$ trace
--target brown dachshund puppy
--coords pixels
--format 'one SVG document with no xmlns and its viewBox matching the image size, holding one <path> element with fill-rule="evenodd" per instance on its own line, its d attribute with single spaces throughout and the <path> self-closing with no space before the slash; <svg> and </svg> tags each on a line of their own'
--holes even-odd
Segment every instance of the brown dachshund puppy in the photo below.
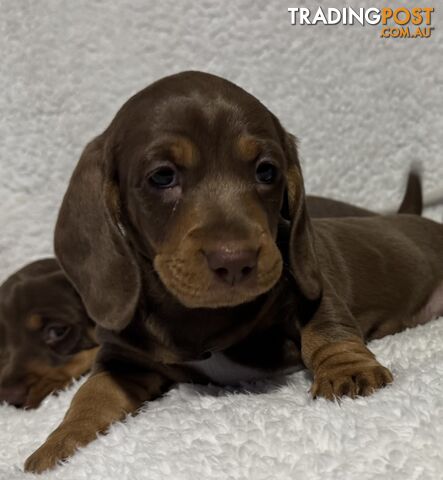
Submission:
<svg viewBox="0 0 443 480">
<path fill-rule="evenodd" d="M 87 315 L 80 298 L 63 273 L 55 259 L 44 259 L 27 265 L 8 278 L 0 288 L 0 399 L 18 407 L 29 408 L 36 408 L 47 395 L 68 385 L 74 379 L 89 371 L 97 349 L 93 334 L 94 325 Z"/>
<path fill-rule="evenodd" d="M 235 382 L 291 371 L 305 365 L 313 375 L 312 395 L 330 399 L 344 395 L 368 395 L 392 381 L 392 375 L 367 348 L 364 342 L 424 322 L 443 312 L 443 226 L 415 215 L 311 220 L 307 212 L 302 175 L 293 136 L 288 135 L 276 117 L 255 98 L 225 79 L 198 72 L 186 72 L 160 80 L 131 98 L 116 115 L 110 126 L 87 146 L 74 173 L 60 211 L 55 234 L 56 255 L 80 294 L 91 318 L 95 320 L 101 346 L 93 373 L 77 392 L 61 424 L 26 462 L 26 471 L 41 472 L 73 454 L 75 449 L 92 441 L 112 423 L 135 411 L 146 401 L 155 399 L 176 382 Z"/>
<path fill-rule="evenodd" d="M 73 379 L 80 377 L 89 371 L 94 361 L 96 349 L 93 334 L 93 321 L 88 317 L 80 299 L 66 278 L 55 259 L 44 259 L 27 265 L 11 276 L 0 288 L 0 400 L 20 408 L 36 408 L 46 396 L 63 388 Z M 321 197 L 307 196 L 307 206 L 312 217 L 371 216 L 373 212 L 342 202 Z M 411 173 L 399 212 L 420 214 L 422 207 L 421 181 L 418 175 Z"/>
</svg>

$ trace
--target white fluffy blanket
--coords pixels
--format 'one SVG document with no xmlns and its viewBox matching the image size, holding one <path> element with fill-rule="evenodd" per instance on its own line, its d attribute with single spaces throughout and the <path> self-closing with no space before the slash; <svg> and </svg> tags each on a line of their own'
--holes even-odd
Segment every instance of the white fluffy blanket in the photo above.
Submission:
<svg viewBox="0 0 443 480">
<path fill-rule="evenodd" d="M 440 186 L 443 178 L 442 63 L 441 30 L 438 26 L 430 39 L 379 39 L 379 27 L 290 26 L 287 6 L 319 5 L 315 2 L 222 1 L 152 0 L 105 2 L 97 0 L 1 2 L 0 33 L 2 64 L 0 71 L 0 281 L 28 261 L 52 253 L 51 235 L 57 209 L 71 172 L 85 143 L 105 127 L 125 99 L 158 77 L 184 69 L 201 69 L 224 75 L 248 89 L 269 106 L 300 139 L 308 191 L 326 194 L 376 209 L 397 203 L 401 197 L 405 175 L 411 162 L 422 162 L 427 193 Z M 147 407 L 138 417 L 113 427 L 110 433 L 82 451 L 68 465 L 43 477 L 66 479 L 299 479 L 442 479 L 443 465 L 443 320 L 374 343 L 370 346 L 395 375 L 395 384 L 367 399 L 345 400 L 340 405 L 308 398 L 309 380 L 305 371 L 275 382 L 247 386 L 243 391 L 183 385 Z M 77 386 L 59 396 L 48 399 L 39 410 L 24 412 L 0 405 L 0 480 L 23 479 L 22 462 L 59 422 Z M 441 220 L 442 208 L 425 213 Z M 324 1 L 323 6 L 340 7 L 342 1 Z M 345 2 L 359 8 L 363 2 Z M 387 0 L 382 6 L 398 4 Z"/>
</svg>

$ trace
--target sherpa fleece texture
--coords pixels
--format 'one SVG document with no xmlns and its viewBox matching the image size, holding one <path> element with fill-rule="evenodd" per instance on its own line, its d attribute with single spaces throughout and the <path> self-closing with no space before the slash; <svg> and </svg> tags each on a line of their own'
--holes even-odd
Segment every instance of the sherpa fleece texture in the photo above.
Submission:
<svg viewBox="0 0 443 480">
<path fill-rule="evenodd" d="M 287 6 L 318 6 L 318 2 L 148 0 L 107 2 L 96 0 L 46 0 L 41 2 L 0 0 L 0 199 L 0 281 L 27 262 L 52 253 L 52 229 L 66 184 L 85 143 L 104 129 L 124 100 L 156 78 L 185 69 L 200 69 L 219 74 L 238 83 L 261 99 L 299 139 L 308 191 L 351 201 L 368 208 L 381 209 L 399 202 L 410 163 L 420 161 L 423 167 L 425 192 L 435 190 L 443 182 L 442 47 L 438 10 L 434 15 L 434 31 L 430 39 L 379 39 L 380 27 L 291 26 Z M 284 379 L 245 386 L 243 392 L 206 386 L 183 385 L 146 407 L 138 417 L 112 427 L 111 432 L 80 452 L 68 465 L 40 478 L 62 479 L 254 479 L 435 479 L 443 477 L 443 320 L 372 343 L 371 348 L 394 373 L 395 384 L 369 398 L 332 403 L 311 400 L 308 391 L 310 381 L 305 371 Z M 0 480 L 24 479 L 21 469 L 24 459 L 40 444 L 61 419 L 78 384 L 57 397 L 50 398 L 36 411 L 20 411 L 0 405 Z M 322 7 L 362 6 L 364 2 L 323 0 Z M 442 208 L 425 213 L 441 220 Z M 397 2 L 385 1 L 375 6 L 398 6 Z"/>
</svg>

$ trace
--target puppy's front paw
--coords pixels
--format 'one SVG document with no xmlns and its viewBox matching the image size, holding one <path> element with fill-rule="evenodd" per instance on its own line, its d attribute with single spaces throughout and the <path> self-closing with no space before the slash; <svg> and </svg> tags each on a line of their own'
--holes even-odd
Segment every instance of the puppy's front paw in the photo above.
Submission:
<svg viewBox="0 0 443 480">
<path fill-rule="evenodd" d="M 321 349 L 315 357 L 314 380 L 311 391 L 314 398 L 320 396 L 330 400 L 338 397 L 349 396 L 353 398 L 357 396 L 368 396 L 376 390 L 385 386 L 393 381 L 393 377 L 390 371 L 379 363 L 365 345 L 357 342 L 340 342 Z"/>
<path fill-rule="evenodd" d="M 338 397 L 349 396 L 353 398 L 357 396 L 366 396 L 370 395 L 376 390 L 385 386 L 393 381 L 393 377 L 390 371 L 379 363 L 378 365 L 358 368 L 352 368 L 349 366 L 343 366 L 343 371 L 326 371 L 319 375 L 315 376 L 314 382 L 311 388 L 311 393 L 314 398 L 320 396 L 330 400 Z"/>
<path fill-rule="evenodd" d="M 72 430 L 68 428 L 56 429 L 48 438 L 45 443 L 32 454 L 25 462 L 24 468 L 25 472 L 40 473 L 53 468 L 60 462 L 72 456 L 78 448 L 85 445 L 94 439 L 96 436 L 89 433 L 78 429 Z"/>
</svg>

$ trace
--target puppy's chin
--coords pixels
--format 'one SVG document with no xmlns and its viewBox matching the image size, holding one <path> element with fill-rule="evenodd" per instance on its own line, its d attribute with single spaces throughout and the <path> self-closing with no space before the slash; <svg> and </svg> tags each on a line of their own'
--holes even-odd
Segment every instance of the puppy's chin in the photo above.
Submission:
<svg viewBox="0 0 443 480">
<path fill-rule="evenodd" d="M 160 254 L 154 258 L 154 267 L 166 289 L 183 305 L 188 308 L 204 308 L 213 309 L 225 307 L 234 307 L 251 301 L 272 289 L 281 277 L 283 266 L 280 254 L 271 256 L 258 270 L 254 277 L 238 285 L 229 285 L 219 279 L 201 262 L 190 262 L 176 256 Z"/>
</svg>

